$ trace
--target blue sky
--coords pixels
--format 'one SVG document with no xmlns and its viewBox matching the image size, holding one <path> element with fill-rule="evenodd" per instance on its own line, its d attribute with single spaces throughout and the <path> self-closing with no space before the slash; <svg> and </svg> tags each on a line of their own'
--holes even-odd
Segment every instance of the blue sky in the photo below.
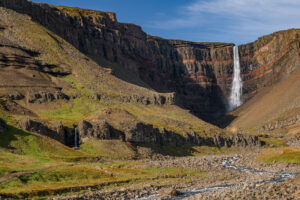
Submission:
<svg viewBox="0 0 300 200">
<path fill-rule="evenodd" d="M 142 26 L 143 30 L 149 34 L 171 39 L 179 39 L 202 42 L 231 42 L 237 44 L 241 44 L 251 42 L 263 35 L 271 33 L 280 30 L 291 28 L 300 28 L 300 0 L 83 0 L 33 0 L 33 2 L 40 2 L 58 5 L 86 8 L 104 11 L 116 12 L 118 21 L 125 22 L 134 23 Z"/>
</svg>

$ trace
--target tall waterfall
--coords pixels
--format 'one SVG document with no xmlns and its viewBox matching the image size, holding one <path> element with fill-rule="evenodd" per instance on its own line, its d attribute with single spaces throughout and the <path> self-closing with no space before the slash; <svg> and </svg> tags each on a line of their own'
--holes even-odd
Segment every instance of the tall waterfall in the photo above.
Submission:
<svg viewBox="0 0 300 200">
<path fill-rule="evenodd" d="M 242 103 L 241 97 L 242 93 L 242 83 L 240 66 L 239 55 L 238 47 L 236 46 L 235 45 L 233 49 L 234 57 L 234 65 L 233 78 L 231 92 L 229 102 L 229 109 L 230 111 L 241 105 Z"/>
</svg>

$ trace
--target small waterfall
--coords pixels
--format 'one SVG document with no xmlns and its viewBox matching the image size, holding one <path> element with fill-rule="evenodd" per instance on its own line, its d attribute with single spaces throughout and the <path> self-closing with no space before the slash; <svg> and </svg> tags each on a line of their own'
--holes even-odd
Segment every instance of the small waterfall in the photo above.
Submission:
<svg viewBox="0 0 300 200">
<path fill-rule="evenodd" d="M 78 146 L 78 129 L 76 126 L 75 130 L 74 143 L 74 147 L 77 148 Z"/>
<path fill-rule="evenodd" d="M 236 46 L 235 45 L 233 49 L 234 57 L 234 65 L 233 78 L 231 92 L 229 102 L 229 112 L 242 104 L 241 96 L 242 94 L 242 84 L 241 71 L 240 67 L 239 54 L 238 47 Z"/>
</svg>

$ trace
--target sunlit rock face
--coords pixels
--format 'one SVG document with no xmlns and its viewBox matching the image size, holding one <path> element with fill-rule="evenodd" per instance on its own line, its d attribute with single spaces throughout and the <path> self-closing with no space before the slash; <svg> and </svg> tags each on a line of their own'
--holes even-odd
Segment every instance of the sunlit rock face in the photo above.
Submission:
<svg viewBox="0 0 300 200">
<path fill-rule="evenodd" d="M 300 66 L 300 61 L 299 56 L 300 50 L 300 39 L 299 37 L 300 33 L 300 29 L 292 29 L 290 30 L 277 32 L 273 34 L 261 37 L 255 42 L 244 45 L 239 46 L 240 56 L 240 61 L 242 73 L 243 85 L 243 97 L 244 101 L 246 101 L 257 93 L 258 90 L 264 87 L 272 85 L 280 80 L 284 78 Z"/>
<path fill-rule="evenodd" d="M 233 50 L 234 44 L 222 43 L 202 43 L 164 39 L 147 35 L 138 25 L 118 22 L 114 13 L 80 9 L 76 8 L 56 7 L 43 4 L 36 4 L 23 0 L 1 0 L 0 5 L 31 16 L 35 20 L 63 38 L 96 61 L 109 67 L 111 63 L 118 64 L 124 71 L 142 79 L 150 87 L 160 92 L 175 92 L 175 104 L 190 110 L 195 114 L 205 120 L 212 120 L 222 115 L 227 111 L 231 90 L 234 64 L 233 59 Z M 290 73 L 299 66 L 299 36 L 300 30 L 288 30 L 261 37 L 255 42 L 239 46 L 241 76 L 243 87 L 242 98 L 244 102 L 255 95 L 259 89 L 275 83 Z M 112 72 L 119 78 L 132 83 L 137 83 L 134 79 L 126 79 L 116 71 Z"/>
</svg>

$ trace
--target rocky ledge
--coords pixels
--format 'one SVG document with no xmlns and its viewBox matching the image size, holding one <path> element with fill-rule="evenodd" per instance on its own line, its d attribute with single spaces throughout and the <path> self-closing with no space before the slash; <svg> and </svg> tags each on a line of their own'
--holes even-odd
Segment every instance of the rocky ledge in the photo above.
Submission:
<svg viewBox="0 0 300 200">
<path fill-rule="evenodd" d="M 79 139 L 80 143 L 83 143 L 91 138 L 102 139 L 120 139 L 124 141 L 139 144 L 147 144 L 166 145 L 179 146 L 187 144 L 198 145 L 204 145 L 221 147 L 226 146 L 226 147 L 237 146 L 261 146 L 262 144 L 259 140 L 257 136 L 250 135 L 238 134 L 227 136 L 223 134 L 216 134 L 210 137 L 204 137 L 199 134 L 195 132 L 185 133 L 181 135 L 174 132 L 163 129 L 154 128 L 153 125 L 142 123 L 144 122 L 135 122 L 128 124 L 120 130 L 115 129 L 108 123 L 104 120 L 94 120 L 89 122 L 82 120 L 84 121 L 79 122 L 78 127 Z"/>
<path fill-rule="evenodd" d="M 202 136 L 198 133 L 195 132 L 185 133 L 181 135 L 170 130 L 154 128 L 153 125 L 142 123 L 144 122 L 133 122 L 133 123 L 124 125 L 121 130 L 116 129 L 104 120 L 92 120 L 90 122 L 83 120 L 78 123 L 78 139 L 79 144 L 83 144 L 90 139 L 107 140 L 117 139 L 139 145 L 160 145 L 162 146 L 167 145 L 174 146 L 191 145 L 225 147 L 238 146 L 262 146 L 263 144 L 257 136 L 241 134 L 226 135 L 220 133 L 209 136 Z M 22 129 L 40 134 L 51 138 L 63 143 L 71 146 L 74 145 L 75 130 L 65 127 L 59 122 L 47 126 L 40 122 L 28 118 L 23 120 L 19 124 Z"/>
</svg>

